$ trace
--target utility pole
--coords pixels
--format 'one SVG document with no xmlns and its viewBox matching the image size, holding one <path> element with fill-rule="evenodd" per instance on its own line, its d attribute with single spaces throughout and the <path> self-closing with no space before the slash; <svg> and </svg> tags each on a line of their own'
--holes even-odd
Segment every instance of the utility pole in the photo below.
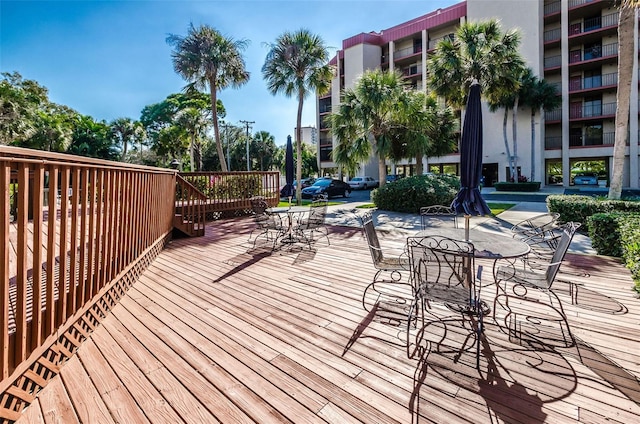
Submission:
<svg viewBox="0 0 640 424">
<path fill-rule="evenodd" d="M 246 153 L 247 167 L 247 171 L 250 171 L 250 167 L 249 148 L 249 129 L 251 124 L 255 123 L 255 121 L 252 121 L 240 120 L 241 123 L 245 124 L 246 128 Z"/>
</svg>

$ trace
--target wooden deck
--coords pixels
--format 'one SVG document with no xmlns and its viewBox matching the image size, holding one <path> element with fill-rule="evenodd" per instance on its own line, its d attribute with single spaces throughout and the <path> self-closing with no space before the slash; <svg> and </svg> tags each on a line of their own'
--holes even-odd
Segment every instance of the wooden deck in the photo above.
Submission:
<svg viewBox="0 0 640 424">
<path fill-rule="evenodd" d="M 628 423 L 640 420 L 640 301 L 633 296 L 630 274 L 616 259 L 568 254 L 566 271 L 587 270 L 589 277 L 569 277 L 582 284 L 572 305 L 568 290 L 561 295 L 578 347 L 532 348 L 530 344 L 509 339 L 502 324 L 486 316 L 480 370 L 476 371 L 474 349 L 461 349 L 468 334 L 458 323 L 461 317 L 436 306 L 437 315 L 448 319 L 434 329 L 434 334 L 447 330 L 440 344 L 432 343 L 430 351 L 421 358 L 406 359 L 406 322 L 385 319 L 383 312 L 366 313 L 361 304 L 362 293 L 375 272 L 360 228 L 332 227 L 330 247 L 321 239 L 315 252 L 282 251 L 274 254 L 246 243 L 253 222 L 247 217 L 216 222 L 208 226 L 204 237 L 172 241 L 92 335 L 24 412 L 20 423 L 80 422 L 101 423 L 324 422 L 341 423 L 358 422 L 381 423 L 535 422 Z M 382 243 L 401 245 L 404 240 L 397 234 L 382 234 Z"/>
</svg>

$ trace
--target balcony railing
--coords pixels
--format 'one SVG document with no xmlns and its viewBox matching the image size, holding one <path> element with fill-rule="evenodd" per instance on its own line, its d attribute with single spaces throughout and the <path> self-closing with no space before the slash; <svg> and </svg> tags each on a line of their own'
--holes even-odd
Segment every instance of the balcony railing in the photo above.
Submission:
<svg viewBox="0 0 640 424">
<path fill-rule="evenodd" d="M 583 5 L 594 1 L 596 0 L 569 0 L 568 5 L 569 9 Z"/>
<path fill-rule="evenodd" d="M 570 105 L 569 114 L 569 119 L 595 118 L 605 116 L 615 116 L 616 109 L 617 103 L 605 103 L 607 104 Z"/>
<path fill-rule="evenodd" d="M 556 136 L 554 137 L 545 137 L 545 149 L 561 149 L 562 147 L 562 137 L 560 136 Z"/>
<path fill-rule="evenodd" d="M 612 86 L 616 86 L 618 81 L 618 77 L 617 73 L 608 73 L 610 74 L 599 75 L 585 78 L 581 79 L 570 80 L 569 85 L 569 90 L 570 92 L 574 91 L 585 90 L 603 87 Z"/>
<path fill-rule="evenodd" d="M 579 62 L 614 56 L 618 54 L 618 42 L 600 46 L 595 46 L 584 50 L 584 52 L 581 50 L 574 50 L 569 52 L 569 63 L 574 64 Z"/>
<path fill-rule="evenodd" d="M 563 109 L 559 108 L 551 111 L 545 111 L 545 121 L 560 121 L 562 118 L 562 110 Z"/>
<path fill-rule="evenodd" d="M 428 45 L 428 49 L 431 50 L 436 48 L 439 42 L 444 40 L 448 40 L 452 42 L 455 40 L 455 34 L 451 33 L 446 35 L 442 37 L 436 38 L 429 40 Z"/>
<path fill-rule="evenodd" d="M 618 21 L 618 13 L 616 12 L 607 15 L 586 19 L 582 22 L 570 25 L 569 30 L 569 36 L 573 36 L 593 31 L 599 30 L 604 28 L 617 27 Z"/>
<path fill-rule="evenodd" d="M 598 146 L 613 145 L 615 140 L 615 132 L 608 132 L 600 135 L 595 135 L 591 136 L 585 135 L 571 135 L 569 138 L 569 147 Z"/>
<path fill-rule="evenodd" d="M 553 14 L 558 13 L 561 11 L 561 1 L 559 0 L 557 1 L 548 3 L 544 5 L 544 14 L 545 16 Z"/>
<path fill-rule="evenodd" d="M 562 58 L 561 54 L 556 56 L 546 57 L 544 59 L 544 68 L 546 69 L 560 67 L 562 63 Z"/>
<path fill-rule="evenodd" d="M 560 40 L 561 36 L 561 30 L 560 28 L 556 28 L 551 30 L 545 31 L 543 36 L 544 38 L 544 43 Z"/>
<path fill-rule="evenodd" d="M 394 60 L 398 60 L 407 57 L 412 56 L 416 54 L 421 53 L 422 49 L 422 45 L 417 45 L 415 46 L 414 46 L 394 51 Z"/>
<path fill-rule="evenodd" d="M 319 112 L 320 114 L 327 113 L 331 112 L 332 108 L 331 104 L 327 105 L 321 105 L 323 104 L 319 105 Z"/>
</svg>

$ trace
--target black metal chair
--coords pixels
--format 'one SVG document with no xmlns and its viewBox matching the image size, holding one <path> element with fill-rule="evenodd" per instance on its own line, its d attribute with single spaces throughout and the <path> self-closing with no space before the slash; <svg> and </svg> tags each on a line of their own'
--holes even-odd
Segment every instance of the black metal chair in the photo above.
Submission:
<svg viewBox="0 0 640 424">
<path fill-rule="evenodd" d="M 328 229 L 325 222 L 327 212 L 328 202 L 327 198 L 321 198 L 323 199 L 314 200 L 309 207 L 309 212 L 307 217 L 303 217 L 295 226 L 293 230 L 296 235 L 298 236 L 308 244 L 310 249 L 312 244 L 315 240 L 314 235 L 316 233 L 320 234 L 320 238 L 325 237 L 329 246 L 330 242 L 328 235 Z"/>
<path fill-rule="evenodd" d="M 421 225 L 424 231 L 427 227 L 436 226 L 449 226 L 453 225 L 453 228 L 458 228 L 456 212 L 450 207 L 441 205 L 431 205 L 433 206 L 421 207 L 419 211 L 421 219 Z"/>
<path fill-rule="evenodd" d="M 540 214 L 524 220 L 512 226 L 511 231 L 513 233 L 513 237 L 523 238 L 544 236 L 550 234 L 557 225 L 560 214 L 553 212 Z"/>
<path fill-rule="evenodd" d="M 382 303 L 396 310 L 402 309 L 405 315 L 412 297 L 410 281 L 406 277 L 403 281 L 402 273 L 407 273 L 409 269 L 409 260 L 404 249 L 382 248 L 378 237 L 371 212 L 359 216 L 376 272 L 371 283 L 365 288 L 362 299 L 362 303 L 365 310 L 370 311 L 374 305 Z"/>
<path fill-rule="evenodd" d="M 475 251 L 472 243 L 439 236 L 430 236 L 426 237 L 408 237 L 407 247 L 411 270 L 411 279 L 415 296 L 409 312 L 407 323 L 407 354 L 409 358 L 423 355 L 426 350 L 424 339 L 431 323 L 426 320 L 425 314 L 428 310 L 434 317 L 434 321 L 446 326 L 450 319 L 443 319 L 442 314 L 435 313 L 432 303 L 438 303 L 450 310 L 460 312 L 463 323 L 468 317 L 477 316 L 477 324 L 475 328 L 476 366 L 479 370 L 481 336 L 483 329 L 483 308 L 480 300 L 481 278 L 482 267 L 480 265 L 476 276 L 474 259 Z M 467 344 L 468 336 L 461 349 L 455 350 L 458 357 Z M 442 341 L 437 344 L 438 351 L 442 351 Z"/>
<path fill-rule="evenodd" d="M 253 245 L 255 248 L 258 237 L 264 236 L 267 242 L 272 241 L 272 249 L 276 247 L 277 240 L 285 234 L 285 228 L 279 215 L 267 213 L 269 206 L 263 196 L 257 196 L 250 199 L 255 227 L 251 232 L 249 236 L 249 241 L 251 241 L 254 231 L 260 232 L 253 239 Z"/>
<path fill-rule="evenodd" d="M 495 273 L 497 290 L 494 305 L 494 315 L 498 304 L 507 311 L 504 321 L 510 335 L 520 338 L 524 331 L 535 340 L 541 343 L 546 344 L 538 330 L 527 331 L 526 327 L 544 322 L 559 322 L 563 340 L 557 339 L 569 346 L 576 346 L 576 342 L 570 330 L 566 314 L 560 299 L 554 290 L 554 283 L 558 280 L 558 276 L 562 263 L 577 229 L 581 224 L 569 222 L 559 227 L 560 234 L 557 240 L 557 245 L 552 255 L 540 256 L 535 262 L 525 261 L 524 265 L 516 263 L 504 263 L 496 268 Z M 549 302 L 540 299 L 539 293 L 547 295 Z M 524 316 L 524 320 L 518 320 L 518 316 Z M 549 341 L 556 341 L 552 338 L 545 338 Z M 567 335 L 571 340 L 567 344 Z M 525 328 L 523 332 L 523 322 Z"/>
</svg>

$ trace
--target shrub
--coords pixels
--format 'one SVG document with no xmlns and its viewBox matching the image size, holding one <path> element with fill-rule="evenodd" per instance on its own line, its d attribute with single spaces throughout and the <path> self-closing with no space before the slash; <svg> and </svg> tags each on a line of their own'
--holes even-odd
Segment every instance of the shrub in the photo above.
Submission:
<svg viewBox="0 0 640 424">
<path fill-rule="evenodd" d="M 494 188 L 498 191 L 509 191 L 530 192 L 534 192 L 539 191 L 541 182 L 527 182 L 524 176 L 525 181 L 519 182 L 518 183 L 512 182 L 500 182 L 494 183 Z"/>
<path fill-rule="evenodd" d="M 620 241 L 623 247 L 622 255 L 626 266 L 630 271 L 635 284 L 635 290 L 640 294 L 640 214 L 632 213 L 634 214 L 629 214 L 620 221 Z"/>
<path fill-rule="evenodd" d="M 416 176 L 406 177 L 390 183 L 372 191 L 371 198 L 374 203 L 379 209 L 391 211 L 411 213 L 418 213 L 420 207 L 434 205 L 450 205 L 460 188 L 460 182 L 458 177 L 454 176 L 438 174 Z"/>
<path fill-rule="evenodd" d="M 597 213 L 622 212 L 640 212 L 640 202 L 628 199 L 622 200 L 611 200 L 607 199 L 581 195 L 551 195 L 546 198 L 547 207 L 550 212 L 558 212 L 560 215 L 560 220 L 564 222 L 574 221 L 587 225 L 587 218 Z"/>
</svg>

